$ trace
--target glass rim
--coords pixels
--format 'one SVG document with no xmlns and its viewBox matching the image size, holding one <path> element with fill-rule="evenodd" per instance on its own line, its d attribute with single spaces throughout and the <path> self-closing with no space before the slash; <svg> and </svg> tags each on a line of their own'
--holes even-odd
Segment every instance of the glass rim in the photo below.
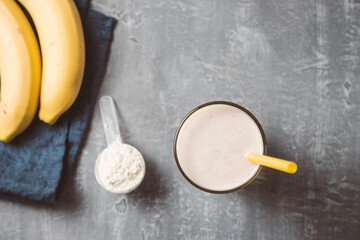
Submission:
<svg viewBox="0 0 360 240">
<path fill-rule="evenodd" d="M 197 188 L 203 191 L 210 193 L 221 194 L 234 192 L 245 187 L 251 183 L 258 175 L 262 169 L 261 165 L 253 176 L 246 182 L 235 188 L 227 190 L 213 190 L 205 188 L 197 184 L 190 179 L 186 174 L 182 168 L 179 162 L 177 154 L 177 140 L 182 127 L 187 120 L 192 114 L 205 107 L 212 105 L 222 104 L 232 106 L 238 108 L 244 112 L 254 121 L 258 128 L 261 134 L 263 142 L 263 152 L 262 154 L 266 155 L 267 151 L 266 138 L 262 126 L 256 118 L 250 111 L 243 107 L 235 103 L 226 101 L 211 101 L 200 105 L 196 107 L 187 114 L 183 119 L 179 125 L 176 132 L 173 144 L 173 150 L 176 164 L 181 173 L 188 182 Z"/>
</svg>

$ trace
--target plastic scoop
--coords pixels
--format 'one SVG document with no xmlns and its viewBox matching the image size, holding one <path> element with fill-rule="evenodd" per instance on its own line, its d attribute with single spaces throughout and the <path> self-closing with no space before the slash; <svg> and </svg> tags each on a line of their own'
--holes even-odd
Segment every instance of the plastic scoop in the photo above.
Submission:
<svg viewBox="0 0 360 240">
<path fill-rule="evenodd" d="M 289 161 L 277 158 L 267 156 L 255 153 L 249 153 L 247 156 L 248 161 L 264 166 L 292 174 L 296 172 L 297 171 L 297 167 L 296 163 Z"/>
<path fill-rule="evenodd" d="M 140 152 L 134 147 L 128 144 L 122 143 L 121 135 L 117 117 L 115 105 L 111 96 L 102 96 L 99 102 L 101 115 L 106 141 L 108 147 L 102 151 L 102 152 L 96 160 L 95 173 L 96 178 L 99 184 L 107 190 L 116 193 L 127 193 L 132 191 L 140 185 L 145 175 L 145 162 Z M 124 164 L 124 166 L 119 166 L 119 164 Z M 108 156 L 104 159 L 104 155 Z M 119 171 L 115 170 L 118 168 L 120 169 Z"/>
</svg>

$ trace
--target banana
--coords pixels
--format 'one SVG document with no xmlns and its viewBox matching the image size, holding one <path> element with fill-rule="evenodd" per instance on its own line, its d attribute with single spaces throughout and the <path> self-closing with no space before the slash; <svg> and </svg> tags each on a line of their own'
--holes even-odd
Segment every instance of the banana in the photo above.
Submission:
<svg viewBox="0 0 360 240">
<path fill-rule="evenodd" d="M 79 92 L 81 85 L 84 71 L 85 61 L 85 46 L 82 26 L 79 14 L 73 0 L 18 0 L 27 10 L 30 14 L 34 22 L 39 37 L 43 66 L 41 82 L 39 118 L 43 121 L 49 124 L 54 124 L 61 115 L 71 107 L 75 100 Z"/>
<path fill-rule="evenodd" d="M 38 107 L 41 72 L 41 60 L 39 47 L 34 33 L 29 22 L 24 14 L 17 4 L 12 0 L 0 0 L 0 71 L 1 81 L 0 104 L 0 141 L 8 142 L 27 128 L 33 119 Z"/>
</svg>

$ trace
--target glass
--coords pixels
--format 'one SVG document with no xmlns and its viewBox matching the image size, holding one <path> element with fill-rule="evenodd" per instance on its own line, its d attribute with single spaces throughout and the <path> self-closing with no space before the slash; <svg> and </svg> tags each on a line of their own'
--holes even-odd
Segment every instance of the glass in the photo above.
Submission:
<svg viewBox="0 0 360 240">
<path fill-rule="evenodd" d="M 197 188 L 206 192 L 220 194 L 233 192 L 245 187 L 249 184 L 257 177 L 260 172 L 262 168 L 262 166 L 260 166 L 256 173 L 249 180 L 243 184 L 235 188 L 227 190 L 221 191 L 216 191 L 208 189 L 198 185 L 189 178 L 183 170 L 179 162 L 177 154 L 177 140 L 182 127 L 189 117 L 194 113 L 200 109 L 211 105 L 222 104 L 229 105 L 237 108 L 244 112 L 249 116 L 252 118 L 252 119 L 256 124 L 261 134 L 263 142 L 263 155 L 266 155 L 267 151 L 266 141 L 264 132 L 259 122 L 251 112 L 250 112 L 245 108 L 237 104 L 231 102 L 223 101 L 213 101 L 201 105 L 195 108 L 185 116 L 185 117 L 181 122 L 176 132 L 173 149 L 176 163 L 180 171 L 187 181 Z"/>
</svg>

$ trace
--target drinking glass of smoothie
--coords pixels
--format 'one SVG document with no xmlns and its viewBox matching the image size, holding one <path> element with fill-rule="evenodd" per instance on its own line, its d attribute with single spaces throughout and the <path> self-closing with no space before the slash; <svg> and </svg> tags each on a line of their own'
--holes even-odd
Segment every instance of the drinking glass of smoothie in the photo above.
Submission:
<svg viewBox="0 0 360 240">
<path fill-rule="evenodd" d="M 176 162 L 179 169 L 185 178 L 193 185 L 201 190 L 213 193 L 227 193 L 232 192 L 244 187 L 253 181 L 261 170 L 262 166 L 247 160 L 247 153 L 266 154 L 266 144 L 264 132 L 260 124 L 254 116 L 246 109 L 234 103 L 222 101 L 216 101 L 203 104 L 191 111 L 184 119 L 179 126 L 175 137 L 174 146 L 174 153 Z"/>
</svg>

